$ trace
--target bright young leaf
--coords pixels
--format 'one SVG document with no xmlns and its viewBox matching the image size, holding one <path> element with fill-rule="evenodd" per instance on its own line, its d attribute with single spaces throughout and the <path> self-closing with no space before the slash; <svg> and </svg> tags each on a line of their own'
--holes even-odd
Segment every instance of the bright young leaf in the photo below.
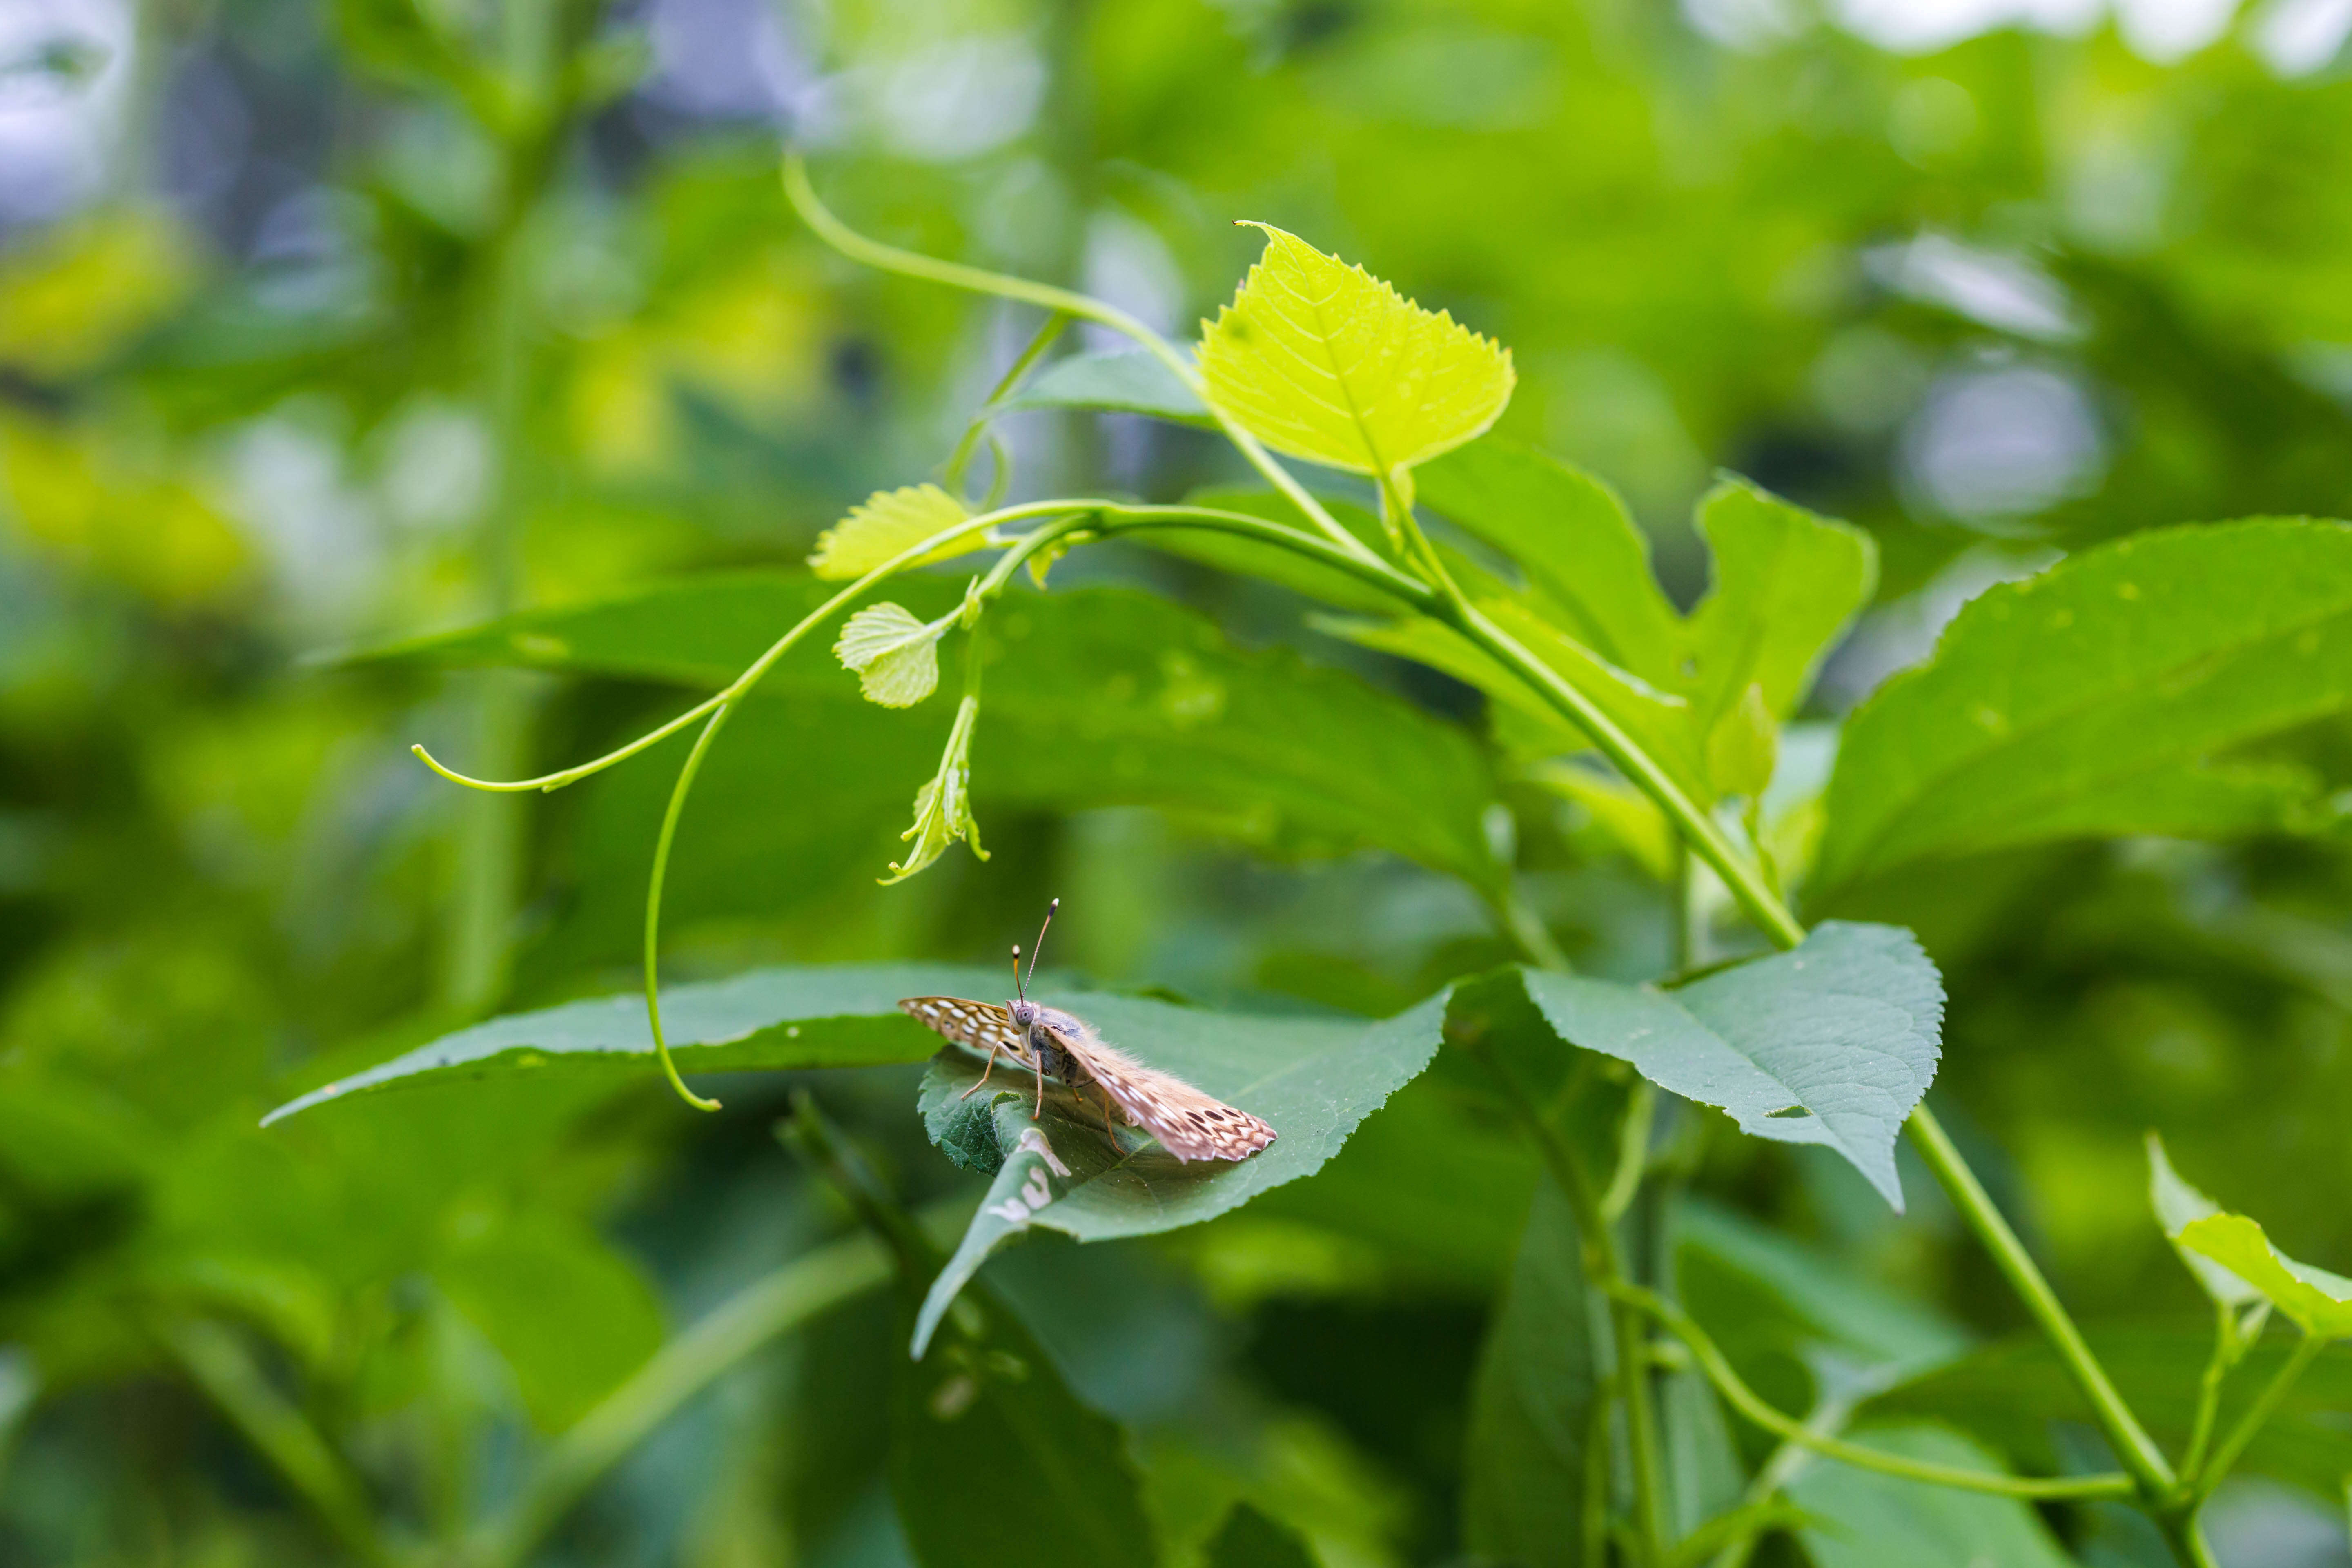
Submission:
<svg viewBox="0 0 2352 1568">
<path fill-rule="evenodd" d="M 2263 1227 L 2250 1217 L 2218 1212 L 2189 1223 L 2180 1232 L 2178 1245 L 2217 1264 L 2260 1292 L 2306 1333 L 2323 1339 L 2352 1339 L 2352 1279 L 2287 1258 L 2271 1244 Z"/>
<path fill-rule="evenodd" d="M 945 965 L 878 964 L 754 970 L 724 981 L 664 987 L 665 1034 L 683 1071 L 709 1071 L 866 1065 L 922 1060 L 937 1048 L 937 1037 L 898 1011 L 900 997 L 924 994 L 996 994 L 1006 984 L 1003 971 Z M 264 1126 L 320 1104 L 395 1087 L 522 1075 L 547 1078 L 601 1072 L 614 1077 L 652 1073 L 654 1054 L 642 994 L 584 1000 L 496 1019 L 450 1034 L 381 1065 L 322 1085 L 268 1113 Z"/>
<path fill-rule="evenodd" d="M 2200 1252 L 2184 1246 L 2180 1234 L 2194 1222 L 2222 1212 L 2211 1199 L 2181 1178 L 2169 1161 L 2159 1136 L 2152 1131 L 2147 1134 L 2151 1205 L 2166 1236 L 2208 1294 L 2222 1305 L 2234 1308 L 2246 1306 L 2261 1299 L 2263 1293 Z"/>
<path fill-rule="evenodd" d="M 1800 1534 L 1817 1568 L 1885 1568 L 1899 1562 L 1906 1568 L 2072 1568 L 2074 1560 L 2059 1546 L 2031 1505 L 2021 1500 L 1943 1489 L 1827 1461 L 1813 1461 L 1790 1484 L 1790 1496 L 1812 1521 Z M 1999 1469 L 1998 1460 L 1964 1436 L 1937 1427 L 1917 1426 L 1864 1431 L 1854 1440 L 1913 1459 L 1976 1470 Z"/>
<path fill-rule="evenodd" d="M 1160 1561 L 1124 1430 L 1076 1396 L 1045 1349 L 1007 1307 L 992 1298 L 971 1302 L 919 1362 L 902 1359 L 896 1373 L 890 1462 L 891 1489 L 908 1548 L 919 1568 L 1100 1568 L 1108 1563 L 1150 1568 Z"/>
<path fill-rule="evenodd" d="M 860 674 L 863 694 L 883 707 L 902 708 L 919 703 L 936 689 L 938 681 L 937 644 L 948 623 L 924 623 L 898 604 L 883 603 L 857 612 L 845 622 L 833 649 L 845 668 Z"/>
<path fill-rule="evenodd" d="M 1088 1240 L 1151 1234 L 1214 1218 L 1271 1188 L 1315 1173 L 1335 1154 L 1361 1121 L 1427 1066 L 1438 1044 L 1445 1002 L 1443 994 L 1391 1019 L 1375 1023 L 1208 1013 L 1146 999 L 1103 994 L 1073 1001 L 1070 1006 L 1128 1053 L 1268 1122 L 1277 1131 L 1275 1143 L 1244 1160 L 1180 1163 L 1133 1128 L 1107 1131 L 1100 1109 L 1049 1086 L 1043 1119 L 1030 1121 L 1034 1088 L 1000 1061 L 984 1091 L 963 1097 L 982 1078 L 982 1059 L 954 1047 L 941 1052 L 922 1084 L 921 1109 L 929 1135 L 961 1163 L 992 1173 L 994 1183 L 953 1258 L 933 1283 L 917 1327 L 917 1346 L 924 1345 L 955 1295 L 996 1248 L 1037 1226 Z"/>
<path fill-rule="evenodd" d="M 1528 992 L 1561 1039 L 1621 1058 L 1667 1090 L 1726 1110 L 1747 1132 L 1785 1142 L 1825 1144 L 1843 1154 L 1899 1212 L 1904 1205 L 1893 1153 L 1903 1123 L 1927 1089 L 1937 1065 L 1944 1000 L 1941 978 L 1908 931 L 1834 921 L 1817 926 L 1800 947 L 1664 991 L 1538 971 L 1523 971 Z"/>
<path fill-rule="evenodd" d="M 929 539 L 951 529 L 970 517 L 964 505 L 936 485 L 923 484 L 875 493 L 820 536 L 808 563 L 817 577 L 829 580 L 855 580 Z M 951 558 L 981 547 L 984 530 L 975 526 L 920 556 L 916 564 Z"/>
<path fill-rule="evenodd" d="M 2070 558 L 2029 581 L 1991 588 L 1960 612 L 1928 664 L 1893 679 L 1848 721 L 1827 795 L 1829 817 L 1816 877 L 1824 890 L 1920 860 L 2074 837 L 2129 833 L 2219 837 L 2280 826 L 2309 800 L 2314 782 L 2288 769 L 2215 767 L 2217 752 L 2352 706 L 2352 526 L 2332 521 L 2268 520 L 2152 531 Z"/>
<path fill-rule="evenodd" d="M 1573 1568 L 1589 1561 L 1589 1543 L 1602 1528 L 1593 1508 L 1606 1506 L 1608 1478 L 1596 1412 L 1606 1413 L 1593 1342 L 1596 1321 L 1572 1213 L 1552 1180 L 1540 1182 L 1511 1276 L 1490 1323 L 1474 1377 L 1463 1464 L 1463 1536 L 1465 1545 L 1484 1557 L 1540 1568 Z"/>
<path fill-rule="evenodd" d="M 1260 224 L 1269 241 L 1233 300 L 1205 330 L 1198 358 L 1212 402 L 1267 445 L 1281 452 L 1340 469 L 1378 476 L 1394 476 L 1474 438 L 1491 426 L 1509 399 L 1516 380 L 1508 351 L 1454 322 L 1449 314 L 1424 311 L 1386 284 L 1278 229 Z"/>
</svg>

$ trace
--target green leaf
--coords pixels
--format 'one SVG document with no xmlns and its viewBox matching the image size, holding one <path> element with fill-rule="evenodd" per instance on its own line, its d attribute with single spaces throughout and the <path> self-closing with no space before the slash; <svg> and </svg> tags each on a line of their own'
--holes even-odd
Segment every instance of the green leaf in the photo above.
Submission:
<svg viewBox="0 0 2352 1568">
<path fill-rule="evenodd" d="M 1928 664 L 1894 678 L 1848 721 L 1828 794 L 1829 820 L 1816 877 L 1822 889 L 1855 882 L 1921 859 L 2110 832 L 2221 837 L 2293 821 L 2293 775 L 2210 769 L 2216 752 L 2345 709 L 2352 700 L 2352 527 L 2331 521 L 2266 520 L 2149 531 L 2071 558 L 2026 582 L 1990 588 L 1960 612 Z"/>
<path fill-rule="evenodd" d="M 924 1080 L 919 1104 L 930 1139 L 960 1162 L 993 1169 L 994 1183 L 952 1258 L 932 1284 L 917 1325 L 918 1354 L 960 1289 L 996 1248 L 1038 1226 L 1089 1240 L 1152 1234 L 1207 1220 L 1321 1168 L 1368 1115 L 1426 1067 L 1438 1044 L 1445 1001 L 1442 994 L 1387 1021 L 1366 1023 L 1202 1012 L 1145 999 L 1103 994 L 1073 1005 L 1114 1044 L 1147 1063 L 1266 1121 L 1277 1132 L 1274 1144 L 1242 1162 L 1178 1162 L 1136 1129 L 1107 1132 L 1097 1101 L 1081 1105 L 1066 1091 L 1049 1085 L 1042 1121 L 1030 1121 L 1032 1087 L 1008 1079 L 1002 1062 L 986 1092 L 964 1097 L 983 1077 L 981 1058 L 953 1047 L 940 1053 Z"/>
<path fill-rule="evenodd" d="M 1588 1532 L 1599 1528 L 1591 1510 L 1608 1497 L 1604 1437 L 1596 1452 L 1596 1412 L 1601 1388 L 1592 1338 L 1603 1318 L 1583 1275 L 1574 1216 L 1549 1175 L 1538 1184 L 1515 1268 L 1488 1328 L 1474 1377 L 1463 1468 L 1463 1536 L 1465 1546 L 1483 1556 L 1538 1568 L 1576 1568 L 1586 1562 Z"/>
<path fill-rule="evenodd" d="M 1123 1428 L 1082 1403 L 1063 1380 L 1051 1356 L 1009 1310 L 992 1298 L 971 1302 L 921 1361 L 902 1360 L 896 1373 L 889 1480 L 908 1546 L 919 1568 L 1095 1568 L 1129 1563 L 1150 1568 L 1160 1560 Z"/>
<path fill-rule="evenodd" d="M 1005 976 L 997 970 L 917 963 L 757 969 L 724 981 L 668 986 L 662 992 L 665 1031 L 681 1069 L 694 1071 L 855 1066 L 920 1061 L 937 1050 L 938 1037 L 897 1010 L 899 998 L 919 994 L 989 995 L 1002 990 Z M 600 1072 L 615 1077 L 654 1073 L 654 1052 L 641 994 L 594 998 L 495 1019 L 441 1037 L 379 1066 L 329 1082 L 274 1110 L 262 1121 L 265 1126 L 320 1104 L 397 1087 L 514 1076 L 564 1077 Z"/>
<path fill-rule="evenodd" d="M 1198 358 L 1212 402 L 1276 450 L 1347 471 L 1391 477 L 1473 439 L 1493 423 L 1509 399 L 1515 380 L 1509 352 L 1454 323 L 1448 314 L 1423 311 L 1386 284 L 1278 229 L 1258 223 L 1269 242 L 1230 304 L 1205 329 Z"/>
<path fill-rule="evenodd" d="M 1948 1361 L 1969 1349 L 1969 1334 L 1935 1311 L 1886 1291 L 1835 1257 L 1788 1237 L 1726 1207 L 1694 1200 L 1676 1205 L 1673 1234 L 1685 1302 L 1738 1364 L 1747 1361 L 1751 1349 L 1796 1357 L 1816 1344 L 1832 1344 L 1847 1359 L 1916 1372 Z"/>
<path fill-rule="evenodd" d="M 1763 705 L 1776 720 L 1792 713 L 1817 666 L 1874 592 L 1876 577 L 1875 547 L 1869 536 L 1850 526 L 1819 517 L 1740 479 L 1727 476 L 1699 503 L 1696 521 L 1712 553 L 1712 587 L 1688 617 L 1687 645 L 1696 666 L 1689 691 L 1702 723 L 1708 727 L 1732 709 L 1751 684 L 1760 685 Z"/>
<path fill-rule="evenodd" d="M 1897 1562 L 1909 1568 L 2072 1568 L 2073 1559 L 2058 1545 L 2032 1507 L 2020 1500 L 1948 1489 L 1818 1459 L 1801 1471 L 1788 1488 L 1791 1500 L 1814 1521 L 1799 1533 L 1817 1568 L 1883 1568 Z M 1906 1426 L 1854 1433 L 1854 1442 L 1915 1459 L 1979 1470 L 2000 1468 L 1999 1460 L 1959 1434 L 1932 1426 Z"/>
<path fill-rule="evenodd" d="M 1706 744 L 1707 771 L 1717 790 L 1758 802 L 1771 780 L 1777 758 L 1778 730 L 1765 700 L 1761 682 L 1750 682 L 1738 701 L 1725 710 L 1710 731 Z"/>
<path fill-rule="evenodd" d="M 1903 1123 L 1924 1093 L 1937 1068 L 1944 998 L 1940 976 L 1909 932 L 1895 928 L 1833 921 L 1817 926 L 1799 948 L 1713 974 L 1670 993 L 1545 972 L 1523 971 L 1527 990 L 1560 1038 L 1625 1060 L 1664 1089 L 1728 1111 L 1746 1132 L 1780 1141 L 1826 1144 L 1849 1160 L 1899 1213 L 1904 1205 L 1893 1152 Z"/>
<path fill-rule="evenodd" d="M 2262 1292 L 2202 1254 L 2187 1247 L 2181 1241 L 2181 1234 L 2189 1224 L 2221 1212 L 2218 1205 L 2179 1175 L 2171 1164 L 2158 1134 L 2151 1131 L 2145 1137 L 2149 1166 L 2150 1203 L 2164 1232 L 2185 1264 L 2213 1300 L 2225 1306 L 2238 1309 L 2262 1299 Z"/>
<path fill-rule="evenodd" d="M 1614 665 L 1657 687 L 1670 688 L 1678 680 L 1683 638 L 1681 619 L 1659 586 L 1652 570 L 1649 542 L 1614 492 L 1601 481 L 1547 455 L 1490 436 L 1444 455 L 1416 472 L 1419 499 L 1461 528 L 1507 554 L 1518 565 L 1559 627 Z"/>
<path fill-rule="evenodd" d="M 2307 1334 L 2325 1339 L 2352 1338 L 2352 1279 L 2288 1258 L 2270 1243 L 2263 1227 L 2250 1217 L 2218 1212 L 2187 1224 L 2179 1235 L 2179 1246 L 2217 1264 L 2261 1293 Z"/>
<path fill-rule="evenodd" d="M 914 801 L 914 823 L 901 837 L 914 846 L 904 862 L 892 862 L 884 886 L 905 880 L 930 866 L 953 841 L 968 841 L 976 858 L 988 859 L 971 806 L 969 751 L 979 702 L 968 695 L 961 700 L 936 773 L 919 788 Z"/>
<path fill-rule="evenodd" d="M 1236 1502 L 1206 1548 L 1203 1559 L 1204 1568 L 1318 1568 L 1317 1560 L 1303 1537 L 1244 1500 Z"/>
<path fill-rule="evenodd" d="M 883 603 L 857 612 L 845 622 L 833 650 L 845 668 L 860 674 L 863 695 L 882 707 L 898 708 L 910 707 L 930 695 L 938 685 L 937 643 L 950 622 L 925 623 L 897 604 Z"/>
<path fill-rule="evenodd" d="M 1469 733 L 1345 672 L 1311 668 L 1288 650 L 1242 651 L 1199 613 L 1132 589 L 1092 588 L 1008 598 L 989 611 L 984 704 L 973 738 L 973 790 L 983 805 L 1069 809 L 1126 804 L 1183 811 L 1191 826 L 1283 855 L 1315 856 L 1380 847 L 1492 889 L 1504 877 L 1483 825 L 1496 787 L 1485 751 Z M 819 729 L 840 757 L 904 756 L 908 729 L 850 697 L 818 637 L 782 657 L 713 749 L 697 785 L 697 814 L 680 837 L 672 875 L 682 893 L 700 880 L 718 897 L 771 899 L 741 865 L 748 838 L 801 878 L 808 858 L 831 861 L 844 834 L 875 832 L 869 801 L 905 787 L 856 768 L 810 765 Z M 720 687 L 824 598 L 824 587 L 803 576 L 732 574 L 659 588 L 570 610 L 539 613 L 365 654 L 370 661 L 436 665 L 509 664 Z M 641 759 L 585 786 L 615 803 L 599 821 L 657 820 L 671 781 Z M 916 576 L 892 584 L 914 614 L 940 618 L 961 604 L 961 584 Z M 588 884 L 588 899 L 641 878 L 642 836 L 609 832 L 589 845 L 633 868 Z M 849 798 L 812 804 L 809 833 L 772 803 L 830 791 Z M 616 936 L 634 926 L 632 889 L 602 919 Z M 829 702 L 861 711 L 856 718 L 819 707 Z"/>
<path fill-rule="evenodd" d="M 535 1424 L 544 1432 L 566 1428 L 645 1362 L 662 1342 L 662 1315 L 653 1289 L 642 1272 L 584 1226 L 540 1211 L 467 1229 L 464 1241 L 436 1262 L 432 1273 L 455 1307 L 483 1333 L 506 1362 Z"/>
<path fill-rule="evenodd" d="M 1076 353 L 1051 363 L 1010 396 L 993 405 L 993 412 L 1003 413 L 1046 409 L 1092 409 L 1140 415 L 1212 428 L 1215 423 L 1199 395 L 1174 374 L 1155 354 L 1140 350 Z"/>
<path fill-rule="evenodd" d="M 963 504 L 936 485 L 925 484 L 877 492 L 819 537 L 808 563 L 819 579 L 844 580 L 859 578 L 932 536 L 951 529 L 971 516 Z M 909 564 L 920 564 L 948 559 L 982 547 L 985 530 L 977 526 L 951 538 Z"/>
</svg>

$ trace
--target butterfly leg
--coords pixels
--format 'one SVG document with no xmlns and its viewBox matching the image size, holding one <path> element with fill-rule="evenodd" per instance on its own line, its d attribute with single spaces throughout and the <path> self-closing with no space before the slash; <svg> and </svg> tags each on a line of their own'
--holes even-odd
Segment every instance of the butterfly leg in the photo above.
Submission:
<svg viewBox="0 0 2352 1568">
<path fill-rule="evenodd" d="M 1045 1089 L 1045 1077 L 1042 1053 L 1035 1063 L 1037 1089 L 1035 1106 L 1033 1111 L 1033 1121 L 1040 1120 L 1042 1114 L 1042 1110 Z"/>
<path fill-rule="evenodd" d="M 1097 1084 L 1097 1091 L 1102 1094 L 1104 1122 L 1107 1136 L 1116 1151 L 1121 1147 L 1112 1122 L 1112 1100 L 1108 1091 Z"/>
<path fill-rule="evenodd" d="M 968 1099 L 987 1082 L 1000 1050 L 1001 1047 L 992 1043 L 989 1048 L 988 1059 L 983 1070 L 982 1078 L 959 1096 L 959 1100 Z"/>
</svg>

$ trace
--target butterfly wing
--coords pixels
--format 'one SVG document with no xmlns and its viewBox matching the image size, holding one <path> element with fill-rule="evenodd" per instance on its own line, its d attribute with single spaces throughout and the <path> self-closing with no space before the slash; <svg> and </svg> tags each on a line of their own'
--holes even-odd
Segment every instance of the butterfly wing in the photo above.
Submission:
<svg viewBox="0 0 2352 1568">
<path fill-rule="evenodd" d="M 1030 1058 L 1022 1032 L 1013 1025 L 1006 1006 L 947 996 L 905 997 L 898 1005 L 902 1011 L 950 1040 L 984 1054 L 993 1049 L 1004 1051 L 1018 1060 L 1026 1061 Z"/>
<path fill-rule="evenodd" d="M 1073 1055 L 1125 1113 L 1127 1120 L 1149 1131 L 1180 1162 L 1216 1159 L 1239 1161 L 1268 1146 L 1276 1136 L 1274 1129 L 1257 1117 L 1216 1100 L 1171 1074 L 1148 1067 L 1103 1041 L 1088 1028 L 1053 1027 L 1057 1045 Z"/>
</svg>

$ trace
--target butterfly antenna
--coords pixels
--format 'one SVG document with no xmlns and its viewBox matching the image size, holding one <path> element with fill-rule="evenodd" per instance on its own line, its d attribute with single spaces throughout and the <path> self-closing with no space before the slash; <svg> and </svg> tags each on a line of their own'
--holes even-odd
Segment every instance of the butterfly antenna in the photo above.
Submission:
<svg viewBox="0 0 2352 1568">
<path fill-rule="evenodd" d="M 1034 978 L 1035 966 L 1046 931 L 1050 926 L 1052 919 L 1058 910 L 1059 900 L 1058 896 L 1050 902 L 1047 915 L 1043 922 L 1036 943 L 1031 953 L 1029 966 L 1029 977 Z M 1023 994 L 1025 999 L 1025 989 Z"/>
<path fill-rule="evenodd" d="M 1013 945 L 1012 953 L 1013 968 L 1016 982 L 1016 995 L 1025 1001 L 1025 984 L 1023 979 L 1021 962 L 1022 951 L 1018 943 Z"/>
</svg>

